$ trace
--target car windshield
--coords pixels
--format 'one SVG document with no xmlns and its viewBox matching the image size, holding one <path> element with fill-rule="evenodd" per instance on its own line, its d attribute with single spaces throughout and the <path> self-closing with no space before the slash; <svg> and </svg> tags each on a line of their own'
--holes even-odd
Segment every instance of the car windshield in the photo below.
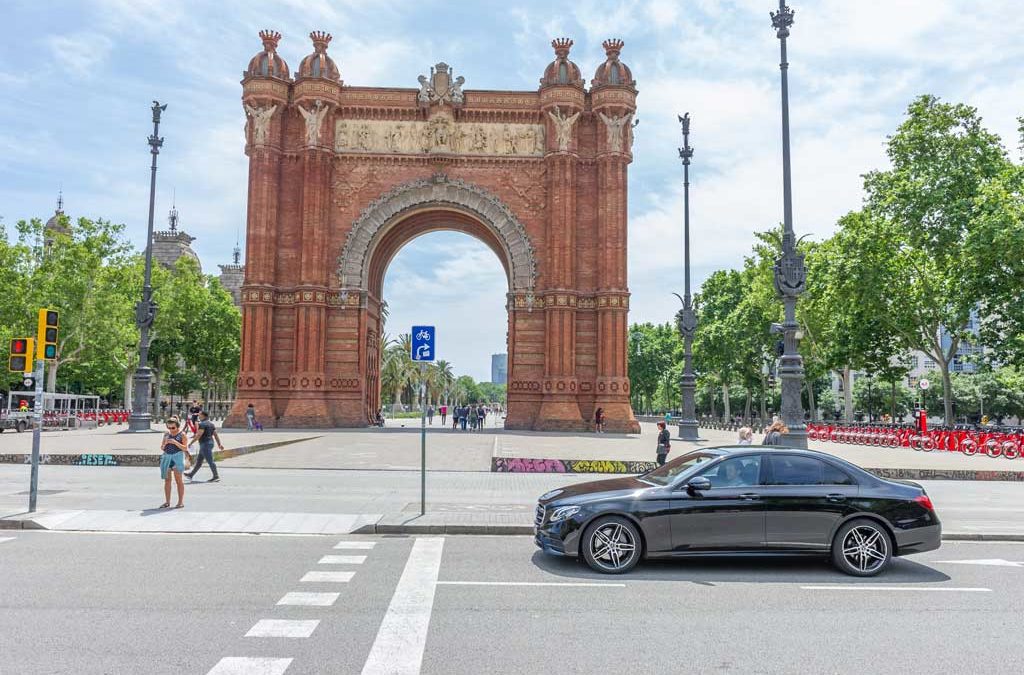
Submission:
<svg viewBox="0 0 1024 675">
<path fill-rule="evenodd" d="M 659 485 L 667 485 L 672 482 L 679 476 L 700 464 L 716 459 L 719 455 L 702 451 L 698 451 L 683 455 L 641 476 L 643 480 Z"/>
</svg>

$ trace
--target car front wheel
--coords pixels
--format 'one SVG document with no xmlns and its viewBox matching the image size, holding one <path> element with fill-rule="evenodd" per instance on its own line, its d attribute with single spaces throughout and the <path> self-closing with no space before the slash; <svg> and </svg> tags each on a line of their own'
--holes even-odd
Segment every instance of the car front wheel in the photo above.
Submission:
<svg viewBox="0 0 1024 675">
<path fill-rule="evenodd" d="M 858 519 L 845 524 L 835 535 L 832 548 L 832 558 L 835 565 L 844 572 L 854 576 L 867 577 L 877 575 L 889 565 L 892 557 L 892 542 L 884 527 L 876 522 L 866 519 Z"/>
<path fill-rule="evenodd" d="M 596 571 L 608 574 L 619 574 L 629 571 L 639 562 L 642 552 L 642 544 L 640 534 L 636 526 L 627 519 L 616 516 L 608 516 L 596 519 L 586 530 L 581 545 L 584 558 L 589 566 Z"/>
</svg>

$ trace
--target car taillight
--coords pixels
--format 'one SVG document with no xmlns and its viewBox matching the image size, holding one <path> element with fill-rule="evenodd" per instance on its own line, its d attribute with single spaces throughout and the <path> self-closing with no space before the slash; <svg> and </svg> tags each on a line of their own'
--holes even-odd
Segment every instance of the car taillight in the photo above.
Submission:
<svg viewBox="0 0 1024 675">
<path fill-rule="evenodd" d="M 930 511 L 934 511 L 934 507 L 930 498 L 927 494 L 923 494 L 915 497 L 913 501 L 919 504 L 925 508 Z"/>
</svg>

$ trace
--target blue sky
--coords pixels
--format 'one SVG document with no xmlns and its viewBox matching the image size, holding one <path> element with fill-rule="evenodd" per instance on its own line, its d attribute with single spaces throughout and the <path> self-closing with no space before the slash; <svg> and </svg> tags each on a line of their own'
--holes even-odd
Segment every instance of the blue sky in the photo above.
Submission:
<svg viewBox="0 0 1024 675">
<path fill-rule="evenodd" d="M 124 222 L 133 241 L 143 240 L 147 214 L 149 106 L 153 98 L 166 102 L 156 213 L 165 218 L 174 190 L 183 228 L 198 238 L 194 245 L 208 271 L 229 260 L 237 231 L 244 237 L 246 166 L 239 78 L 250 57 L 261 48 L 256 32 L 268 26 L 285 34 L 279 49 L 293 70 L 311 49 L 307 34 L 316 29 L 334 34 L 330 49 L 347 84 L 415 86 L 417 76 L 442 59 L 466 78 L 466 89 L 533 89 L 552 55 L 550 39 L 568 35 L 576 41 L 572 54 L 588 81 L 603 55 L 599 43 L 610 36 L 626 40 L 622 56 L 637 78 L 639 118 L 630 185 L 630 280 L 634 320 L 666 321 L 676 309 L 669 290 L 681 287 L 681 172 L 675 148 L 680 142 L 676 113 L 692 112 L 692 224 L 696 283 L 717 268 L 739 265 L 754 232 L 781 220 L 778 44 L 768 18 L 773 0 L 669 0 L 542 2 L 341 1 L 3 0 L 5 35 L 0 54 L 0 215 L 9 226 L 21 218 L 50 216 L 61 185 L 68 213 Z M 839 216 L 860 204 L 860 173 L 885 165 L 884 144 L 911 98 L 926 92 L 977 106 L 989 127 L 1015 147 L 1015 117 L 1024 114 L 1024 17 L 1019 0 L 792 0 L 797 17 L 790 42 L 795 218 L 797 232 L 827 237 Z M 395 258 L 386 281 L 394 328 L 416 321 L 437 323 L 458 370 L 486 380 L 491 352 L 502 351 L 505 339 L 504 292 L 500 266 L 488 249 L 464 236 L 440 233 L 414 241 Z M 418 288 L 430 297 L 427 315 Z"/>
</svg>

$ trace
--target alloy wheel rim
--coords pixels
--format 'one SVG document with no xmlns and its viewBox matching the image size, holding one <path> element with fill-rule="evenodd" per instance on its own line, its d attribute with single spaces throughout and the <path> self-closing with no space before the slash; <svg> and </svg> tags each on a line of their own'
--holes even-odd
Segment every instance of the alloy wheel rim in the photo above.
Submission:
<svg viewBox="0 0 1024 675">
<path fill-rule="evenodd" d="M 627 566 L 632 560 L 636 552 L 636 542 L 630 530 L 620 523 L 608 523 L 596 528 L 590 539 L 590 551 L 593 559 L 603 568 L 610 570 L 618 570 Z"/>
<path fill-rule="evenodd" d="M 882 531 L 871 526 L 863 525 L 850 529 L 843 541 L 843 555 L 846 561 L 855 569 L 864 573 L 877 571 L 888 559 L 888 539 Z"/>
</svg>

